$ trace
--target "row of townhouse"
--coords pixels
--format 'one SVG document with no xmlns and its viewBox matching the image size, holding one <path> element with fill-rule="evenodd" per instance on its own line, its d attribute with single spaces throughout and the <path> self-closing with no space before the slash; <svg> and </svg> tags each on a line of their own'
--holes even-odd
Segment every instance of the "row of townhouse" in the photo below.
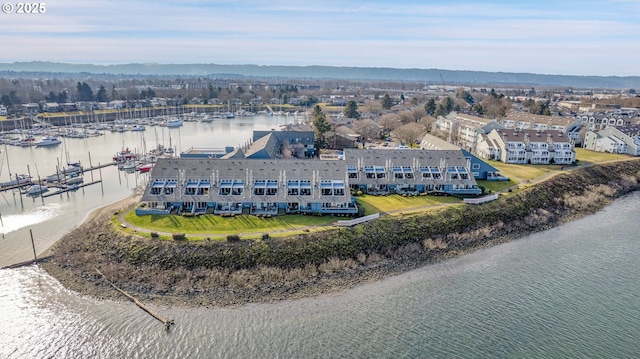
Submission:
<svg viewBox="0 0 640 359">
<path fill-rule="evenodd" d="M 583 123 L 580 119 L 573 117 L 553 116 L 539 115 L 516 111 L 509 111 L 506 116 L 497 121 L 507 129 L 527 130 L 546 131 L 558 131 L 563 133 L 576 144 L 580 142 L 579 134 Z"/>
<path fill-rule="evenodd" d="M 640 118 L 638 112 L 635 110 L 623 111 L 619 111 L 591 112 L 587 112 L 578 114 L 574 117 L 582 124 L 585 124 L 589 131 L 596 131 L 605 129 L 607 127 L 614 127 L 627 126 L 637 124 L 640 122 Z"/>
<path fill-rule="evenodd" d="M 490 133 L 481 136 L 482 140 L 478 147 L 477 153 L 481 158 L 493 160 L 498 160 L 506 163 L 521 164 L 560 164 L 565 165 L 572 164 L 576 158 L 576 154 L 571 140 L 566 137 L 562 132 L 556 131 L 514 130 L 500 130 L 494 129 Z"/>
<path fill-rule="evenodd" d="M 469 162 L 460 151 L 395 150 L 379 149 L 360 150 L 346 148 L 343 160 L 293 159 L 270 160 L 242 159 L 158 159 L 142 198 L 142 203 L 136 210 L 137 215 L 169 213 L 197 213 L 275 215 L 295 213 L 356 215 L 358 211 L 351 190 L 380 195 L 429 193 L 474 196 L 481 193 L 470 171 Z"/>
<path fill-rule="evenodd" d="M 575 161 L 574 145 L 579 134 L 581 125 L 576 119 L 550 116 L 533 115 L 519 112 L 511 112 L 505 117 L 497 121 L 453 112 L 445 117 L 439 116 L 436 121 L 436 128 L 446 134 L 462 148 L 484 159 L 501 161 L 508 163 L 521 163 L 544 164 L 552 163 L 563 164 L 569 164 Z"/>
<path fill-rule="evenodd" d="M 640 125 L 626 125 L 628 126 L 608 127 L 598 131 L 588 131 L 585 135 L 584 148 L 595 151 L 623 154 L 628 154 L 634 156 L 640 155 Z"/>
</svg>

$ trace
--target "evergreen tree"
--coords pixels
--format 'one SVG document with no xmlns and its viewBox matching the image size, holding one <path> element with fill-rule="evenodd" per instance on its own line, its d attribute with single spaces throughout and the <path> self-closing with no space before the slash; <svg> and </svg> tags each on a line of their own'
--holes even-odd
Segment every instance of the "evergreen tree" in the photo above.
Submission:
<svg viewBox="0 0 640 359">
<path fill-rule="evenodd" d="M 427 101 L 427 102 L 424 106 L 424 108 L 426 112 L 429 116 L 433 116 L 436 110 L 436 104 L 434 99 L 432 98 Z"/>
<path fill-rule="evenodd" d="M 393 102 L 388 94 L 385 94 L 382 99 L 382 105 L 383 109 L 388 110 L 393 106 Z"/>
<path fill-rule="evenodd" d="M 344 109 L 343 113 L 346 118 L 360 119 L 361 115 L 359 111 L 358 110 L 358 106 L 356 102 L 357 101 L 351 100 L 347 103 L 347 105 Z"/>
<path fill-rule="evenodd" d="M 115 85 L 116 84 L 112 85 L 111 98 L 112 100 L 116 100 L 118 97 L 118 93 L 116 89 Z"/>
<path fill-rule="evenodd" d="M 101 85 L 97 93 L 96 94 L 96 101 L 103 102 L 107 102 L 107 99 L 106 90 L 104 86 L 105 85 Z"/>
<path fill-rule="evenodd" d="M 69 101 L 69 97 L 67 92 L 68 91 L 64 90 L 59 93 L 58 94 L 55 100 L 58 103 L 65 103 Z"/>
<path fill-rule="evenodd" d="M 91 88 L 88 84 L 84 82 L 82 83 L 78 82 L 77 84 L 78 100 L 81 101 L 93 101 L 94 97 L 93 92 Z"/>
<path fill-rule="evenodd" d="M 316 153 L 319 153 L 320 149 L 325 147 L 326 143 L 325 134 L 330 131 L 331 127 L 327 120 L 325 115 L 319 105 L 316 105 L 313 110 L 312 116 L 313 120 L 315 140 L 315 145 Z"/>
</svg>

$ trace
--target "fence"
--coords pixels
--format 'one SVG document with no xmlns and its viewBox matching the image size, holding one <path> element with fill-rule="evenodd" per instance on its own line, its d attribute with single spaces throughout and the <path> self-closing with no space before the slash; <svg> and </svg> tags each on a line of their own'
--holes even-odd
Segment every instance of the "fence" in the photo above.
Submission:
<svg viewBox="0 0 640 359">
<path fill-rule="evenodd" d="M 472 198 L 466 198 L 462 201 L 466 204 L 480 204 L 492 201 L 497 200 L 499 196 L 496 192 L 494 194 L 482 197 Z"/>
<path fill-rule="evenodd" d="M 376 213 L 377 214 L 374 214 L 358 218 L 350 220 L 341 220 L 337 221 L 337 225 L 340 226 L 353 226 L 357 224 L 363 223 L 371 220 L 379 218 L 380 214 Z"/>
</svg>

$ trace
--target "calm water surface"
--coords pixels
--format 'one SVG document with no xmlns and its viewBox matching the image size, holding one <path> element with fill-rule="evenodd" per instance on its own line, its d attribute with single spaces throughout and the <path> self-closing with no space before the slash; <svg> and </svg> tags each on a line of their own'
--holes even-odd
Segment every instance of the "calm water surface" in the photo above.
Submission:
<svg viewBox="0 0 640 359">
<path fill-rule="evenodd" d="M 30 173 L 34 178 L 43 178 L 56 172 L 56 167 L 66 165 L 67 159 L 72 162 L 79 161 L 85 166 L 109 163 L 117 152 L 125 148 L 140 151 L 145 147 L 147 151 L 160 144 L 173 147 L 179 152 L 191 148 L 218 148 L 243 145 L 250 139 L 254 130 L 270 130 L 294 122 L 294 116 L 269 116 L 257 115 L 253 117 L 240 117 L 230 120 L 216 120 L 211 123 L 187 122 L 180 128 L 146 127 L 146 131 L 114 133 L 108 131 L 102 136 L 83 139 L 65 138 L 63 144 L 53 147 L 27 147 L 5 146 L 0 154 L 0 182 L 8 181 L 10 174 Z M 37 251 L 39 254 L 82 221 L 90 211 L 126 197 L 134 192 L 135 188 L 146 184 L 148 174 L 119 172 L 114 165 L 84 175 L 85 183 L 102 179 L 102 183 L 45 199 L 22 196 L 16 191 L 0 192 L 0 267 L 33 258 L 29 230 L 33 232 Z"/>
<path fill-rule="evenodd" d="M 637 259 L 640 255 L 640 192 L 617 201 L 599 213 L 551 230 L 435 265 L 428 266 L 385 280 L 337 293 L 299 300 L 219 309 L 193 309 L 153 306 L 161 315 L 176 320 L 176 326 L 167 334 L 161 324 L 129 302 L 98 301 L 69 292 L 36 266 L 12 270 L 0 270 L 0 315 L 3 321 L 0 338 L 0 357 L 19 358 L 318 358 L 640 358 L 640 267 Z"/>
</svg>

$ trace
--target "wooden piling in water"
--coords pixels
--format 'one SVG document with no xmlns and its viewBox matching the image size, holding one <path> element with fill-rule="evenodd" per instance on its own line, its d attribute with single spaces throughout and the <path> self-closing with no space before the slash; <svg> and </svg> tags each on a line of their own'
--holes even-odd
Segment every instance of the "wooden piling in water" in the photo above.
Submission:
<svg viewBox="0 0 640 359">
<path fill-rule="evenodd" d="M 107 279 L 105 275 L 96 268 L 94 268 L 98 274 L 100 274 L 106 282 L 110 284 L 112 287 L 132 301 L 140 308 L 152 316 L 159 321 L 162 322 L 168 332 L 171 325 L 175 324 L 173 320 L 168 320 L 162 317 L 151 309 L 147 307 L 141 302 L 137 299 L 118 287 Z"/>
</svg>

